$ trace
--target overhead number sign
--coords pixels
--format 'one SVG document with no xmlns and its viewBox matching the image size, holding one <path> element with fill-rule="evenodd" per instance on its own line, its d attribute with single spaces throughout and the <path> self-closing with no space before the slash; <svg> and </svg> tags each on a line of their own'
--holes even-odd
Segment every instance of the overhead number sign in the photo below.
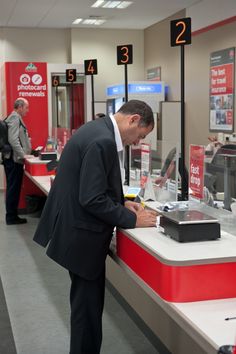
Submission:
<svg viewBox="0 0 236 354">
<path fill-rule="evenodd" d="M 59 86 L 60 84 L 60 80 L 59 76 L 52 76 L 52 86 L 55 87 Z"/>
<path fill-rule="evenodd" d="M 96 75 L 98 74 L 97 65 L 97 59 L 89 59 L 84 61 L 84 65 L 85 75 Z"/>
<path fill-rule="evenodd" d="M 75 82 L 76 82 L 76 69 L 66 69 L 66 81 L 68 82 L 72 82 L 70 83 Z"/>
<path fill-rule="evenodd" d="M 120 45 L 122 46 L 117 46 L 117 65 L 133 64 L 133 46 L 131 45 Z"/>
<path fill-rule="evenodd" d="M 183 19 L 174 20 L 170 22 L 171 24 L 171 46 L 178 46 L 191 44 L 191 18 L 181 18 Z"/>
</svg>

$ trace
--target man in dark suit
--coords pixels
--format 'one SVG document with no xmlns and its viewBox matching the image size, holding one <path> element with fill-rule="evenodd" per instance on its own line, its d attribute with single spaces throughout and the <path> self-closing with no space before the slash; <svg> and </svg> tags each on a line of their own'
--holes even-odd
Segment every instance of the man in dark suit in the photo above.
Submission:
<svg viewBox="0 0 236 354">
<path fill-rule="evenodd" d="M 65 147 L 61 156 L 56 176 L 34 237 L 35 241 L 45 247 L 49 244 L 47 251 L 47 255 L 62 266 L 69 270 L 72 283 L 70 295 L 71 313 L 71 333 L 70 354 L 99 354 L 102 338 L 102 316 L 104 300 L 105 262 L 113 232 L 115 226 L 125 228 L 156 226 L 156 213 L 144 210 L 139 204 L 128 201 L 124 201 L 118 152 L 122 150 L 124 145 L 136 144 L 148 134 L 154 127 L 153 113 L 150 107 L 142 101 L 133 100 L 124 104 L 113 117 L 106 116 L 83 125 L 72 137 Z"/>
</svg>

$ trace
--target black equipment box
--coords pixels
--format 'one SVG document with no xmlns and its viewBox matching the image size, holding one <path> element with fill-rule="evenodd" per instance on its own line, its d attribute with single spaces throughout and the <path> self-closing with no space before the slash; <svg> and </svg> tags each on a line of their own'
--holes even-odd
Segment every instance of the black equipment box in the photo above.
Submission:
<svg viewBox="0 0 236 354">
<path fill-rule="evenodd" d="M 177 211 L 163 212 L 160 218 L 160 226 L 163 230 L 164 233 L 168 235 L 175 240 L 179 242 L 190 242 L 208 240 L 214 240 L 220 238 L 220 225 L 218 220 L 200 211 L 196 210 L 175 210 Z"/>
<path fill-rule="evenodd" d="M 40 159 L 43 160 L 56 160 L 57 158 L 57 154 L 54 150 L 53 152 L 40 152 Z"/>
</svg>

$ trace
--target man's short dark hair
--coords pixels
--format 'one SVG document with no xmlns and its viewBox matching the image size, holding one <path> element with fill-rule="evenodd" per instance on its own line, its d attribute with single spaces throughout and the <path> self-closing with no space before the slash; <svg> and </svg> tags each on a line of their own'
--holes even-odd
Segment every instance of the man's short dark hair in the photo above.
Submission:
<svg viewBox="0 0 236 354">
<path fill-rule="evenodd" d="M 154 119 L 153 112 L 151 108 L 148 104 L 143 101 L 139 100 L 131 100 L 126 103 L 122 105 L 118 111 L 118 112 L 126 115 L 131 114 L 136 114 L 140 115 L 141 119 L 140 120 L 139 125 L 146 127 L 150 126 L 154 126 Z"/>
</svg>

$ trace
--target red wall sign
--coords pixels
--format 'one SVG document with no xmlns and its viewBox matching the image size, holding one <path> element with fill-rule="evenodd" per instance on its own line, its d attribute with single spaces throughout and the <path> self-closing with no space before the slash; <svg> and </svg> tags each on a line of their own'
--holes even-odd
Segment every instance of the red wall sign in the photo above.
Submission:
<svg viewBox="0 0 236 354">
<path fill-rule="evenodd" d="M 13 109 L 13 105 L 16 98 L 21 97 L 27 99 L 29 102 L 29 113 L 24 117 L 24 121 L 28 129 L 31 139 L 32 147 L 34 148 L 40 145 L 44 146 L 48 136 L 48 99 L 47 76 L 47 64 L 35 62 L 34 63 L 22 62 L 5 62 L 6 84 L 7 114 L 11 113 Z"/>
<path fill-rule="evenodd" d="M 204 146 L 192 145 L 190 145 L 190 156 L 189 177 L 189 194 L 196 198 L 203 199 L 204 195 L 204 160 L 205 150 Z"/>
</svg>

